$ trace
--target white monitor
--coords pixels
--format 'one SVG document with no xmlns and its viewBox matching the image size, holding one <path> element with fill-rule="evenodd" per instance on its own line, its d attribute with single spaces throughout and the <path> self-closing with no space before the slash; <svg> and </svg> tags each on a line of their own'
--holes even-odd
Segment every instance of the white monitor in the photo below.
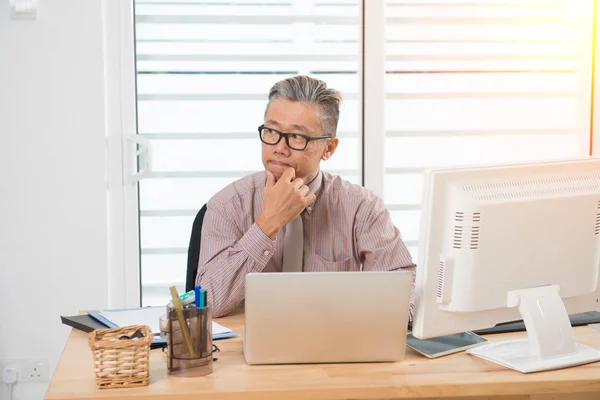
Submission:
<svg viewBox="0 0 600 400">
<path fill-rule="evenodd" d="M 576 343 L 568 314 L 600 309 L 600 158 L 588 158 L 521 164 L 434 170 L 426 174 L 422 212 L 419 265 L 417 269 L 417 295 L 412 334 L 418 338 L 427 338 L 491 327 L 501 322 L 524 319 L 529 339 L 494 342 L 469 350 L 472 354 L 522 372 L 530 372 L 567 367 L 600 360 L 600 351 Z"/>
</svg>

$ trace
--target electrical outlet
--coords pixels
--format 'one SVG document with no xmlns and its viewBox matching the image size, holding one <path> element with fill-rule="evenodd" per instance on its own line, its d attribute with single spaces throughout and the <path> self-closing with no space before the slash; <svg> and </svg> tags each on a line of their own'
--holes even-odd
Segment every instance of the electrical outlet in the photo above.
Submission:
<svg viewBox="0 0 600 400">
<path fill-rule="evenodd" d="M 0 366 L 2 367 L 2 371 L 6 368 L 11 367 L 17 369 L 18 377 L 17 383 L 41 383 L 49 381 L 49 363 L 47 359 L 37 358 L 33 359 L 10 359 L 0 360 Z"/>
<path fill-rule="evenodd" d="M 19 377 L 19 381 L 24 383 L 27 382 L 47 382 L 49 379 L 49 370 L 48 361 L 45 359 L 27 359 L 21 361 L 21 373 Z"/>
</svg>

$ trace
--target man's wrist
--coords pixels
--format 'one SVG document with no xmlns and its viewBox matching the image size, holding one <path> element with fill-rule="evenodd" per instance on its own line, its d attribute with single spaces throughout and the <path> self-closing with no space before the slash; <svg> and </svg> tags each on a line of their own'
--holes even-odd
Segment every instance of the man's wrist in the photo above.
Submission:
<svg viewBox="0 0 600 400">
<path fill-rule="evenodd" d="M 273 240 L 275 240 L 279 231 L 280 231 L 282 226 L 276 223 L 273 218 L 266 217 L 262 212 L 258 218 L 256 222 L 257 226 L 263 231 L 263 233 Z"/>
</svg>

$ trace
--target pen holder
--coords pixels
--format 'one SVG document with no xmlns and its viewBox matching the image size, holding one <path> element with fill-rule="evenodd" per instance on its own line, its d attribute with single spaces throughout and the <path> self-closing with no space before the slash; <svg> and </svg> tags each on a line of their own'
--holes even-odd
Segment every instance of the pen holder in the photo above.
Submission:
<svg viewBox="0 0 600 400">
<path fill-rule="evenodd" d="M 97 387 L 101 389 L 108 388 L 143 386 L 148 385 L 150 376 L 149 363 L 150 346 L 154 339 L 150 327 L 145 325 L 132 325 L 119 328 L 103 329 L 96 329 L 88 334 L 88 343 L 93 352 L 96 381 Z"/>
<path fill-rule="evenodd" d="M 167 341 L 167 365 L 169 374 L 180 376 L 202 376 L 212 373 L 213 369 L 212 332 L 212 318 L 210 305 L 199 308 L 194 306 L 190 306 L 182 310 L 184 319 L 187 327 L 189 342 L 181 328 L 177 311 L 172 304 L 167 304 L 167 311 L 166 331 Z M 190 346 L 193 350 L 193 353 L 190 352 Z"/>
</svg>

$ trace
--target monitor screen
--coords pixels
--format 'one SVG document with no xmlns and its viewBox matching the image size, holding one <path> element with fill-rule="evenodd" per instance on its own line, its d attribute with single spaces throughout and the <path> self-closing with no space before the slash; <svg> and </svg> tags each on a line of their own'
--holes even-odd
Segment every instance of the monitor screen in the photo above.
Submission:
<svg viewBox="0 0 600 400">
<path fill-rule="evenodd" d="M 428 172 L 424 187 L 415 315 L 413 323 L 413 335 L 423 339 L 490 327 L 502 322 L 524 319 L 529 335 L 536 320 L 538 334 L 551 334 L 547 331 L 559 320 L 568 324 L 568 314 L 600 309 L 600 158 L 585 157 L 580 159 L 518 164 L 434 170 Z"/>
</svg>

